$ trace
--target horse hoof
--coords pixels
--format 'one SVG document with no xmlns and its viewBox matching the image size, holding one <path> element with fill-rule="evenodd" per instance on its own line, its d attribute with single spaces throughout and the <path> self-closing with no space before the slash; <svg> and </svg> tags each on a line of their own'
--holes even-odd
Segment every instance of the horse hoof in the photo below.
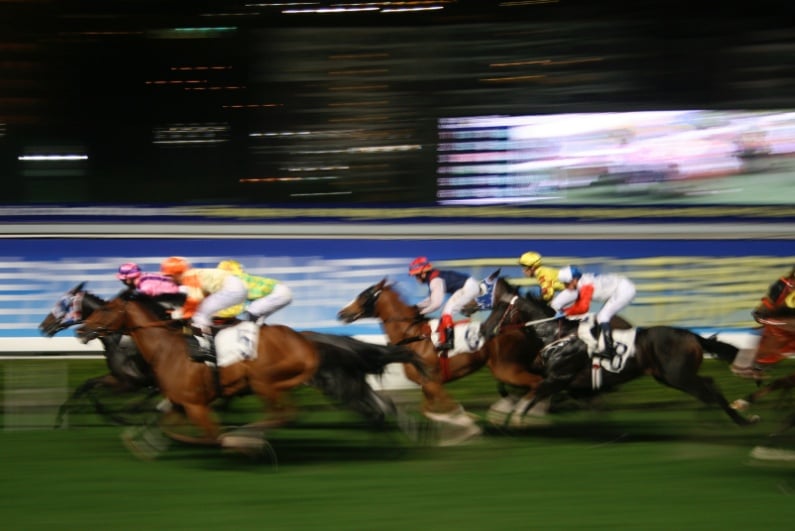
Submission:
<svg viewBox="0 0 795 531">
<path fill-rule="evenodd" d="M 121 439 L 125 447 L 137 458 L 141 460 L 150 461 L 154 460 L 167 449 L 169 442 L 162 434 L 155 433 L 151 428 L 145 428 L 131 427 L 124 430 L 121 435 Z"/>
<path fill-rule="evenodd" d="M 506 412 L 490 409 L 486 415 L 486 421 L 495 426 L 503 426 L 507 422 L 509 418 L 510 412 Z"/>
<path fill-rule="evenodd" d="M 750 407 L 750 403 L 747 401 L 743 399 L 737 399 L 731 403 L 731 408 L 737 411 L 745 411 Z"/>
<path fill-rule="evenodd" d="M 424 415 L 431 420 L 441 423 L 464 427 L 472 426 L 476 425 L 473 416 L 462 410 L 456 410 L 455 412 L 449 413 L 442 413 L 424 412 Z"/>
<path fill-rule="evenodd" d="M 795 451 L 761 446 L 755 446 L 750 453 L 750 457 L 759 460 L 772 461 L 795 462 Z"/>
<path fill-rule="evenodd" d="M 448 436 L 441 436 L 438 445 L 442 447 L 460 445 L 482 434 L 482 429 L 476 425 L 474 425 L 467 426 L 462 429 L 458 428 L 454 429 L 452 434 Z"/>
<path fill-rule="evenodd" d="M 505 397 L 492 404 L 486 415 L 486 420 L 491 424 L 497 426 L 502 426 L 507 422 L 516 402 L 516 400 L 509 397 Z"/>
<path fill-rule="evenodd" d="M 540 416 L 527 414 L 522 416 L 514 414 L 510 420 L 509 426 L 513 428 L 525 428 L 537 426 L 546 426 L 551 424 L 551 422 L 548 418 Z"/>
<path fill-rule="evenodd" d="M 730 365 L 730 369 L 733 374 L 737 376 L 742 378 L 749 379 L 757 381 L 762 380 L 766 377 L 762 370 L 752 367 L 741 367 L 733 365 Z"/>
</svg>

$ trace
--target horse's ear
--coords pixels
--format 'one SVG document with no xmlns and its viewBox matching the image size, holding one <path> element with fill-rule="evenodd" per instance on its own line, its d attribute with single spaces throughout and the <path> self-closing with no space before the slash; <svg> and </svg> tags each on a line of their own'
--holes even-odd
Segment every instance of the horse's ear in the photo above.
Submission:
<svg viewBox="0 0 795 531">
<path fill-rule="evenodd" d="M 493 281 L 498 278 L 501 272 L 501 268 L 496 269 L 492 274 L 487 277 L 487 280 L 491 283 L 495 282 Z"/>
<path fill-rule="evenodd" d="M 78 284 L 68 292 L 71 294 L 76 294 L 84 289 L 85 281 L 83 281 Z"/>
<path fill-rule="evenodd" d="M 387 282 L 387 278 L 385 277 L 376 285 L 376 289 L 379 290 L 383 289 L 386 286 Z"/>
</svg>

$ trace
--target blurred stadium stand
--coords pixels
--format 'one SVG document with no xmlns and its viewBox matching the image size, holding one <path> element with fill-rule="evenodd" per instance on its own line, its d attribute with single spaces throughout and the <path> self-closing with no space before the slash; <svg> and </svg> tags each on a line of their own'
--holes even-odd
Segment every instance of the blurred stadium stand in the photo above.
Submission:
<svg viewBox="0 0 795 531">
<path fill-rule="evenodd" d="M 0 1 L 0 170 L 6 203 L 164 201 L 207 201 L 273 203 L 341 202 L 398 203 L 434 202 L 439 118 L 494 114 L 513 115 L 644 110 L 795 108 L 794 29 L 777 2 L 763 1 L 734 5 L 672 1 L 440 1 L 344 3 L 324 1 L 292 5 L 274 2 L 86 0 Z"/>
</svg>

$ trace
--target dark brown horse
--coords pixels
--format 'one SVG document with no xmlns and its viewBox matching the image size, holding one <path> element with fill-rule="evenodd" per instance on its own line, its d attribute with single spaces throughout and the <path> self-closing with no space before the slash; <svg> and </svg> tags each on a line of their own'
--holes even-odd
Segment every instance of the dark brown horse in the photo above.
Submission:
<svg viewBox="0 0 795 531">
<path fill-rule="evenodd" d="M 99 338 L 103 346 L 103 353 L 109 373 L 89 379 L 82 383 L 59 408 L 56 420 L 56 427 L 61 426 L 67 413 L 79 404 L 80 398 L 87 397 L 98 414 L 117 424 L 126 425 L 138 421 L 141 413 L 153 410 L 148 400 L 159 394 L 153 374 L 141 356 L 130 337 L 117 333 L 103 336 Z M 52 310 L 39 325 L 39 329 L 45 337 L 53 337 L 60 331 L 80 324 L 97 309 L 105 305 L 107 301 L 84 289 L 85 283 L 81 282 L 61 296 L 56 302 Z M 145 390 L 143 399 L 123 410 L 106 407 L 97 391 L 102 389 L 110 391 L 114 394 L 129 393 Z M 167 318 L 163 309 L 161 318 Z"/>
<path fill-rule="evenodd" d="M 383 409 L 385 400 L 377 396 L 366 381 L 367 374 L 380 374 L 389 363 L 415 363 L 420 372 L 423 366 L 408 349 L 367 344 L 365 354 L 360 349 L 365 343 L 346 337 L 332 338 L 324 334 L 302 334 L 284 325 L 266 325 L 255 329 L 257 348 L 256 352 L 241 351 L 236 360 L 215 370 L 204 364 L 193 361 L 189 354 L 195 338 L 185 336 L 180 323 L 160 319 L 150 299 L 126 292 L 93 312 L 76 332 L 84 342 L 107 334 L 121 333 L 129 334 L 154 375 L 161 393 L 173 404 L 180 406 L 191 421 L 204 432 L 203 444 L 232 446 L 231 440 L 223 441 L 220 427 L 211 414 L 211 403 L 217 398 L 255 393 L 264 401 L 271 415 L 269 419 L 252 425 L 257 428 L 279 426 L 293 418 L 295 411 L 290 399 L 290 391 L 303 384 L 312 385 L 331 397 L 347 400 L 346 405 L 364 413 Z"/>
<path fill-rule="evenodd" d="M 448 358 L 440 357 L 432 340 L 431 327 L 427 318 L 418 314 L 417 309 L 405 303 L 394 289 L 383 279 L 360 293 L 354 300 L 339 311 L 338 318 L 347 324 L 362 318 L 374 317 L 381 320 L 383 329 L 391 343 L 410 346 L 421 358 L 432 378 L 422 379 L 414 367 L 406 366 L 405 375 L 420 386 L 423 394 L 423 413 L 431 419 L 444 421 L 451 417 L 455 422 L 466 423 L 469 417 L 462 413 L 463 408 L 453 400 L 444 388 L 444 384 L 464 377 L 487 365 L 497 381 L 522 388 L 534 388 L 541 380 L 540 376 L 528 369 L 533 360 L 525 353 L 539 350 L 542 346 L 538 338 L 527 335 L 523 330 L 517 329 L 487 341 L 473 351 L 456 353 Z M 477 432 L 471 429 L 473 435 Z"/>
<path fill-rule="evenodd" d="M 717 404 L 736 424 L 745 425 L 756 422 L 759 418 L 745 418 L 731 407 L 712 379 L 697 373 L 706 351 L 727 362 L 733 361 L 738 351 L 737 347 L 714 338 L 705 338 L 688 330 L 667 326 L 656 326 L 625 331 L 628 335 L 619 337 L 619 331 L 615 330 L 617 350 L 622 354 L 608 363 L 590 355 L 586 341 L 595 343 L 594 327 L 580 322 L 554 318 L 555 311 L 543 302 L 516 296 L 507 301 L 498 300 L 488 319 L 483 323 L 483 329 L 495 334 L 503 327 L 520 325 L 531 329 L 541 340 L 545 346 L 536 357 L 536 369 L 544 372 L 544 379 L 537 387 L 528 407 L 561 391 L 594 394 L 645 375 L 650 375 L 662 384 L 688 393 L 707 404 Z"/>
</svg>

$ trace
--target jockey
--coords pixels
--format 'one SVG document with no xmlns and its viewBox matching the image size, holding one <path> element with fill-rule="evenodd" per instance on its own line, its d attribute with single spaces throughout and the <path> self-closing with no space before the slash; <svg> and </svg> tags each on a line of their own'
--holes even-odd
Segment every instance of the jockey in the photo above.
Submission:
<svg viewBox="0 0 795 531">
<path fill-rule="evenodd" d="M 180 293 L 179 285 L 169 277 L 159 273 L 144 273 L 136 263 L 130 262 L 121 265 L 116 276 L 124 284 L 129 288 L 148 296 L 155 297 L 162 295 L 175 295 Z"/>
<path fill-rule="evenodd" d="M 217 267 L 222 270 L 230 271 L 245 283 L 247 290 L 247 298 L 250 302 L 246 311 L 242 312 L 243 306 L 239 305 L 224 310 L 217 315 L 221 317 L 232 317 L 237 316 L 241 320 L 253 321 L 258 325 L 264 324 L 266 318 L 288 305 L 292 302 L 292 292 L 286 285 L 277 280 L 265 277 L 252 275 L 244 271 L 242 266 L 237 260 L 222 260 Z"/>
<path fill-rule="evenodd" d="M 758 379 L 763 366 L 777 363 L 785 358 L 785 353 L 790 351 L 795 343 L 793 332 L 795 328 L 795 267 L 793 267 L 787 276 L 783 276 L 769 286 L 766 296 L 762 298 L 760 303 L 752 312 L 753 319 L 763 326 L 760 340 L 756 350 L 741 350 L 729 368 L 737 376 Z"/>
<path fill-rule="evenodd" d="M 538 281 L 538 286 L 532 286 L 528 289 L 526 294 L 540 300 L 548 302 L 552 299 L 556 292 L 563 290 L 564 286 L 558 280 L 558 270 L 554 268 L 542 265 L 542 257 L 539 253 L 530 251 L 523 253 L 519 259 L 519 263 L 522 267 L 524 276 L 530 278 L 534 278 Z"/>
<path fill-rule="evenodd" d="M 192 326 L 198 329 L 209 342 L 210 350 L 207 354 L 214 362 L 214 345 L 211 326 L 213 315 L 223 309 L 240 304 L 245 303 L 247 290 L 243 281 L 231 272 L 217 268 L 193 268 L 185 258 L 173 256 L 163 261 L 161 265 L 161 272 L 171 278 L 180 285 L 180 291 L 186 294 L 187 298 L 182 308 L 182 318 L 190 318 Z"/>
<path fill-rule="evenodd" d="M 583 314 L 589 311 L 591 300 L 603 301 L 605 303 L 596 315 L 596 322 L 601 328 L 605 346 L 605 350 L 601 355 L 611 359 L 615 354 L 615 350 L 610 323 L 611 318 L 631 303 L 636 293 L 635 285 L 626 277 L 614 274 L 597 275 L 589 273 L 583 273 L 576 266 L 568 266 L 561 269 L 558 273 L 558 279 L 566 288 L 556 295 L 549 305 L 558 312 L 557 316 L 570 316 Z"/>
<path fill-rule="evenodd" d="M 766 296 L 762 299 L 759 307 L 754 313 L 754 319 L 765 316 L 776 317 L 795 316 L 795 265 L 787 276 L 783 276 L 771 285 Z"/>
<path fill-rule="evenodd" d="M 429 284 L 429 296 L 421 301 L 416 305 L 422 315 L 427 315 L 441 307 L 444 300 L 445 294 L 452 294 L 444 305 L 437 330 L 439 334 L 439 350 L 452 350 L 454 346 L 454 327 L 452 314 L 461 310 L 461 308 L 479 295 L 480 290 L 478 281 L 471 276 L 456 271 L 442 270 L 435 269 L 426 257 L 419 257 L 412 261 L 409 267 L 409 275 L 414 276 L 419 283 Z"/>
</svg>

